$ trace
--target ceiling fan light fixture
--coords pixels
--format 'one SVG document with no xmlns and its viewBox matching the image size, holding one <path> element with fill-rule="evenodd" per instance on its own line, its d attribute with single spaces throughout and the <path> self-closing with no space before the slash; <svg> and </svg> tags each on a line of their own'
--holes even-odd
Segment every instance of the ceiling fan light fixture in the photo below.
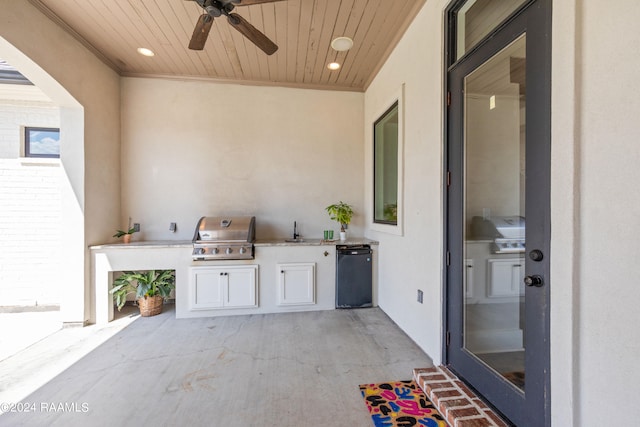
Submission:
<svg viewBox="0 0 640 427">
<path fill-rule="evenodd" d="M 147 48 L 141 47 L 139 48 L 137 48 L 137 52 L 142 55 L 144 56 L 151 57 L 152 57 L 156 54 L 151 50 Z"/>
<path fill-rule="evenodd" d="M 329 63 L 327 66 L 328 69 L 333 71 L 338 70 L 341 66 L 340 64 L 336 62 L 332 62 L 333 63 Z"/>
<path fill-rule="evenodd" d="M 331 42 L 331 46 L 334 50 L 339 51 L 346 51 L 352 48 L 353 46 L 353 40 L 348 37 L 337 37 Z"/>
</svg>

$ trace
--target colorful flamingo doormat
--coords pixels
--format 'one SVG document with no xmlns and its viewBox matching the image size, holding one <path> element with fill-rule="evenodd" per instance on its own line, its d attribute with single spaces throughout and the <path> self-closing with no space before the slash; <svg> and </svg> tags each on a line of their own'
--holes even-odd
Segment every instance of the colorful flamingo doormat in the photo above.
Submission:
<svg viewBox="0 0 640 427">
<path fill-rule="evenodd" d="M 448 427 L 443 417 L 429 400 L 417 384 L 413 381 L 397 381 L 388 383 L 372 384 L 364 384 L 359 386 L 375 427 L 408 427 L 412 426 L 425 427 Z"/>
</svg>

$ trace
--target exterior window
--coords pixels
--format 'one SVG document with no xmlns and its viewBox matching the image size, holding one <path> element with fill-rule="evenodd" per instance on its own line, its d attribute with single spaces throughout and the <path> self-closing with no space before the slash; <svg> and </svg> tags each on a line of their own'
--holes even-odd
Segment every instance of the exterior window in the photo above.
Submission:
<svg viewBox="0 0 640 427">
<path fill-rule="evenodd" d="M 24 157 L 47 158 L 60 158 L 60 130 L 57 128 L 25 127 L 24 146 Z"/>
<path fill-rule="evenodd" d="M 398 225 L 398 213 L 399 139 L 399 115 L 398 100 L 374 123 L 374 223 Z"/>
<path fill-rule="evenodd" d="M 455 60 L 458 60 L 468 52 L 490 33 L 501 23 L 515 11 L 516 11 L 529 0 L 514 0 L 510 1 L 496 0 L 466 0 L 460 2 L 453 15 L 454 19 L 452 23 L 455 30 Z"/>
</svg>

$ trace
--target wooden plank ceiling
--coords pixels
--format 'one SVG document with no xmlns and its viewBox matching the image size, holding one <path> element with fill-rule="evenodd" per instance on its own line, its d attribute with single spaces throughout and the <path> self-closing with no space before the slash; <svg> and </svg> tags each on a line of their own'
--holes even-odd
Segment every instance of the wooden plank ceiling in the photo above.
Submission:
<svg viewBox="0 0 640 427">
<path fill-rule="evenodd" d="M 187 48 L 196 22 L 204 10 L 194 1 L 174 0 L 29 0 L 33 4 L 66 29 L 121 75 L 128 76 L 211 79 L 255 84 L 357 91 L 364 91 L 426 0 L 290 0 L 237 7 L 234 11 L 242 16 L 279 46 L 278 51 L 269 57 L 232 27 L 224 16 L 215 19 L 204 50 L 194 51 Z M 353 49 L 338 53 L 330 47 L 331 40 L 341 35 L 354 39 Z M 149 48 L 156 53 L 154 57 L 145 57 L 136 52 L 139 47 Z M 342 65 L 337 71 L 329 71 L 327 64 L 335 61 Z"/>
</svg>

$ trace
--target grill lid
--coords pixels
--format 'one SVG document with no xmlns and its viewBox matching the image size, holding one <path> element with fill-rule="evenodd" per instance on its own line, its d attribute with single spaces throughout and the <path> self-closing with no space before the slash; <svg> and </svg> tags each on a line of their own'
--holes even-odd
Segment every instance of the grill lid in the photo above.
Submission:
<svg viewBox="0 0 640 427">
<path fill-rule="evenodd" d="M 244 217 L 202 217 L 199 221 L 194 235 L 193 242 L 198 242 L 202 243 L 211 242 L 253 242 L 255 239 L 255 217 L 250 216 Z"/>
</svg>

